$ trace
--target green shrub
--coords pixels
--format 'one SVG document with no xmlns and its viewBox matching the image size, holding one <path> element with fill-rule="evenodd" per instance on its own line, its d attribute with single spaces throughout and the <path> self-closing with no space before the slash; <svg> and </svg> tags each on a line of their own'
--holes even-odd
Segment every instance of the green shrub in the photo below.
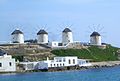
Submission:
<svg viewBox="0 0 120 81">
<path fill-rule="evenodd" d="M 61 49 L 53 50 L 50 52 L 58 56 L 78 56 L 78 58 L 85 59 L 92 59 L 94 61 L 111 61 L 118 60 L 117 57 L 117 52 L 118 48 L 114 47 L 113 47 L 109 45 L 109 46 L 106 47 L 106 49 L 102 49 L 97 47 L 98 46 L 92 46 L 86 49 Z"/>
</svg>

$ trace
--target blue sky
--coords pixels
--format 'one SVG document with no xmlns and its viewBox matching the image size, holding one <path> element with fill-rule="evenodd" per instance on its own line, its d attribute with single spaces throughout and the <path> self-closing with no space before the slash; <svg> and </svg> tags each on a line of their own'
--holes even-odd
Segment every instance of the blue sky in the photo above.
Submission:
<svg viewBox="0 0 120 81">
<path fill-rule="evenodd" d="M 97 30 L 102 36 L 102 42 L 106 42 L 111 44 L 115 46 L 119 46 L 120 47 L 119 35 L 120 31 L 120 0 L 0 0 L 0 37 L 1 37 L 0 41 L 5 41 L 9 42 L 11 38 L 10 36 L 11 32 L 17 28 L 21 29 L 24 33 L 25 37 L 25 39 L 34 39 L 36 38 L 36 34 L 41 28 L 45 28 L 48 32 L 50 36 L 49 35 L 50 40 L 61 40 L 61 32 L 65 27 L 70 26 L 73 32 L 74 40 L 77 41 L 88 42 L 89 40 L 89 35 L 95 30 Z M 99 31 L 102 27 L 103 29 L 100 31 Z M 99 23 L 101 25 L 98 27 Z M 95 29 L 94 28 L 95 25 Z"/>
</svg>

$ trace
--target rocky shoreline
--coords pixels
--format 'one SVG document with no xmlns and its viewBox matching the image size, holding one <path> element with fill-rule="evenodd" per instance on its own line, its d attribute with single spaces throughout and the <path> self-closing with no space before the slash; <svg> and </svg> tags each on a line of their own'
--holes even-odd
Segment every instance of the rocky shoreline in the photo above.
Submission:
<svg viewBox="0 0 120 81">
<path fill-rule="evenodd" d="M 90 63 L 93 65 L 91 66 L 85 66 L 79 67 L 81 66 L 76 66 L 62 67 L 58 67 L 54 68 L 56 67 L 52 68 L 51 68 L 43 70 L 30 70 L 26 71 L 24 70 L 13 72 L 0 72 L 0 74 L 7 73 L 21 73 L 34 72 L 56 72 L 60 71 L 58 72 L 65 71 L 78 70 L 83 70 L 95 68 L 109 67 L 119 66 L 120 65 L 120 61 L 106 61 L 102 62 L 94 62 Z"/>
<path fill-rule="evenodd" d="M 93 62 L 91 63 L 93 67 L 110 67 L 120 65 L 120 61 L 105 61 L 103 62 Z"/>
</svg>

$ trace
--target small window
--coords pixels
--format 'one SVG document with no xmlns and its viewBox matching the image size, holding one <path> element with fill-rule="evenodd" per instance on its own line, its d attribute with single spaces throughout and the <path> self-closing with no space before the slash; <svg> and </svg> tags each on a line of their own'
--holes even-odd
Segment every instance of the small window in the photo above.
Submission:
<svg viewBox="0 0 120 81">
<path fill-rule="evenodd" d="M 75 59 L 73 59 L 73 64 L 75 64 Z"/>
<path fill-rule="evenodd" d="M 60 64 L 57 64 L 57 68 L 59 65 Z"/>
<path fill-rule="evenodd" d="M 51 66 L 52 68 L 52 63 Z"/>
<path fill-rule="evenodd" d="M 67 41 L 70 42 L 70 40 Z"/>
<path fill-rule="evenodd" d="M 65 36 L 68 37 L 68 35 Z"/>
<path fill-rule="evenodd" d="M 60 62 L 62 62 L 61 58 L 59 61 Z"/>
<path fill-rule="evenodd" d="M 2 63 L 0 63 L 0 67 L 2 67 Z"/>
<path fill-rule="evenodd" d="M 55 67 L 55 64 L 54 65 Z"/>
<path fill-rule="evenodd" d="M 71 60 L 69 58 L 69 64 L 71 64 Z"/>
<path fill-rule="evenodd" d="M 60 65 L 61 67 L 61 64 Z"/>
<path fill-rule="evenodd" d="M 65 62 L 65 58 L 64 57 L 63 62 Z"/>
<path fill-rule="evenodd" d="M 64 67 L 64 62 L 63 65 Z"/>
<path fill-rule="evenodd" d="M 13 63 L 9 62 L 9 66 L 12 66 L 12 64 Z"/>
</svg>

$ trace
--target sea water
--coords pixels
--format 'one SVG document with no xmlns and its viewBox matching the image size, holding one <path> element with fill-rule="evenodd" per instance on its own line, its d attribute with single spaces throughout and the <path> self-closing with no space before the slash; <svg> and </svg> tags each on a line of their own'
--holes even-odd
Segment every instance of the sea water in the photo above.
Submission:
<svg viewBox="0 0 120 81">
<path fill-rule="evenodd" d="M 44 72 L 28 73 L 19 73 L 15 74 L 17 73 L 11 74 L 0 74 L 0 81 L 120 81 L 120 66 L 118 66 L 114 67 L 104 68 L 90 69 L 78 71 L 73 71 L 57 72 Z"/>
</svg>

